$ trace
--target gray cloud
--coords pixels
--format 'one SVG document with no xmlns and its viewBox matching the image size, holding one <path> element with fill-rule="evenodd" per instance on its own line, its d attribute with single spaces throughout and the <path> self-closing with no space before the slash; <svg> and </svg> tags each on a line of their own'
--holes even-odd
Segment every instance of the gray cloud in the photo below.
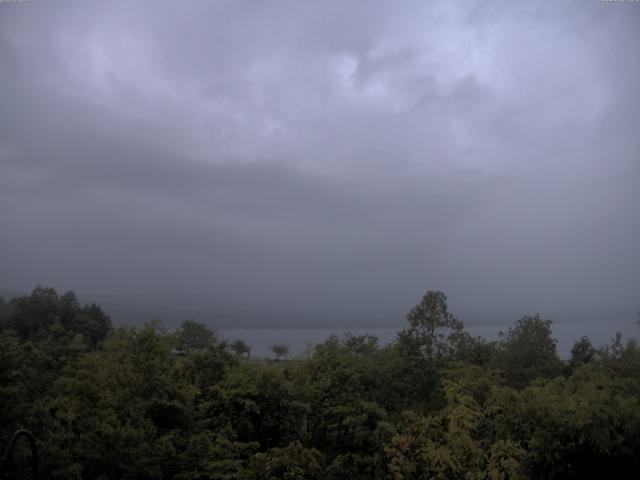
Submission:
<svg viewBox="0 0 640 480">
<path fill-rule="evenodd" d="M 581 305 L 635 305 L 640 291 L 640 223 L 638 105 L 640 8 L 632 4 L 553 2 L 402 3 L 284 2 L 244 6 L 235 2 L 34 2 L 0 5 L 0 81 L 0 144 L 1 286 L 26 289 L 39 282 L 85 291 L 200 291 L 262 304 L 395 322 L 427 287 L 447 290 L 455 307 L 467 311 L 487 311 L 497 305 L 521 309 Z"/>
</svg>

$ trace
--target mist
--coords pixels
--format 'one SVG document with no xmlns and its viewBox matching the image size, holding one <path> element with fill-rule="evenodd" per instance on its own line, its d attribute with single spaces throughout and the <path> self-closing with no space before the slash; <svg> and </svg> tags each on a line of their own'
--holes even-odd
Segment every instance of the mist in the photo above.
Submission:
<svg viewBox="0 0 640 480">
<path fill-rule="evenodd" d="M 629 3 L 598 2 L 336 2 L 284 1 L 244 5 L 237 2 L 29 2 L 0 4 L 0 286 L 22 292 L 42 284 L 92 297 L 186 294 L 199 299 L 287 312 L 294 327 L 401 325 L 403 316 L 428 288 L 446 291 L 453 311 L 473 324 L 499 314 L 553 313 L 592 311 L 603 322 L 634 315 L 640 305 L 640 136 L 637 131 L 640 102 L 640 9 Z M 270 328 L 280 312 L 260 320 L 258 328 Z"/>
</svg>

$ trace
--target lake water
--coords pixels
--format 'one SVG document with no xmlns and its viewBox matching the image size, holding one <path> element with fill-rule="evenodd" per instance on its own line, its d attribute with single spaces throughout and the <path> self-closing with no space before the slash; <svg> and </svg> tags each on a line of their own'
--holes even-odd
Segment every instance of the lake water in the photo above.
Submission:
<svg viewBox="0 0 640 480">
<path fill-rule="evenodd" d="M 385 345 L 395 340 L 399 329 L 383 328 L 372 329 L 306 329 L 262 330 L 236 329 L 219 331 L 225 340 L 242 339 L 252 347 L 252 358 L 273 357 L 269 347 L 276 343 L 286 343 L 290 348 L 290 358 L 303 355 L 308 345 L 322 343 L 331 333 L 342 337 L 345 333 L 350 332 L 355 335 L 371 334 L 378 337 L 380 345 Z M 638 326 L 633 322 L 628 320 L 623 322 L 597 322 L 564 324 L 560 323 L 553 325 L 553 333 L 558 342 L 558 350 L 561 357 L 567 358 L 575 341 L 584 335 L 588 336 L 594 345 L 599 346 L 609 344 L 617 331 L 623 335 L 623 340 L 638 336 Z M 506 331 L 511 325 L 498 325 L 494 326 L 467 326 L 466 331 L 475 336 L 479 335 L 489 340 L 497 339 L 500 331 Z"/>
</svg>

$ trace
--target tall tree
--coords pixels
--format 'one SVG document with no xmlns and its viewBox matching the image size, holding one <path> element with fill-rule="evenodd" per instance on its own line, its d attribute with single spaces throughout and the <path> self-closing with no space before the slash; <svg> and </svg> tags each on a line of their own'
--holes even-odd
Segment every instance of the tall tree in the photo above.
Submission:
<svg viewBox="0 0 640 480">
<path fill-rule="evenodd" d="M 583 364 L 590 362 L 594 357 L 596 355 L 597 351 L 587 336 L 584 336 L 577 340 L 571 350 L 569 362 L 569 366 L 572 370 Z"/>
<path fill-rule="evenodd" d="M 526 386 L 529 382 L 538 377 L 551 378 L 559 374 L 562 368 L 562 363 L 558 356 L 556 346 L 557 340 L 553 338 L 551 329 L 552 321 L 544 318 L 537 314 L 533 316 L 526 316 L 519 320 L 515 327 L 510 328 L 503 337 L 503 362 L 502 366 L 508 384 L 519 389 Z"/>
<path fill-rule="evenodd" d="M 215 346 L 217 342 L 217 333 L 202 323 L 198 322 L 193 319 L 188 319 L 183 321 L 180 327 L 176 332 L 176 338 L 181 349 L 188 350 L 203 350 Z"/>
<path fill-rule="evenodd" d="M 287 344 L 281 343 L 276 343 L 270 347 L 271 351 L 275 354 L 277 359 L 279 360 L 281 358 L 285 358 L 289 355 L 290 348 Z"/>
<path fill-rule="evenodd" d="M 448 311 L 447 297 L 442 291 L 427 291 L 421 300 L 406 316 L 411 328 L 402 331 L 399 335 L 399 343 L 406 350 L 414 355 L 418 355 L 429 360 L 442 356 L 452 351 L 451 337 L 463 329 L 463 323 Z"/>
<path fill-rule="evenodd" d="M 240 339 L 236 339 L 229 344 L 229 348 L 238 356 L 242 357 L 246 355 L 248 359 L 251 355 L 251 348 L 244 340 Z"/>
</svg>

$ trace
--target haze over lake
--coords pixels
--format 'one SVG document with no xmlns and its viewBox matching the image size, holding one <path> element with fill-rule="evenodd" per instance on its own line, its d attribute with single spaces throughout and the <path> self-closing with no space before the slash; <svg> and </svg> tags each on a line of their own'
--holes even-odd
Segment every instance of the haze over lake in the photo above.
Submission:
<svg viewBox="0 0 640 480">
<path fill-rule="evenodd" d="M 381 346 L 396 341 L 398 330 L 389 328 L 383 329 L 376 328 L 372 329 L 331 330 L 327 329 L 297 329 L 261 330 L 239 329 L 223 330 L 219 332 L 224 340 L 242 339 L 253 348 L 251 352 L 253 358 L 274 358 L 273 352 L 269 349 L 273 345 L 279 343 L 287 344 L 291 349 L 289 358 L 305 355 L 309 347 L 323 342 L 331 335 L 337 335 L 341 337 L 348 333 L 355 335 L 371 334 L 378 338 Z M 563 358 L 568 358 L 572 347 L 577 339 L 583 336 L 588 336 L 595 345 L 602 346 L 609 345 L 616 332 L 621 332 L 623 339 L 638 338 L 638 325 L 628 321 L 612 321 L 610 322 L 593 322 L 573 324 L 554 324 L 553 329 L 554 336 L 558 341 L 558 353 Z M 500 331 L 506 332 L 512 325 L 472 326 L 466 329 L 474 336 L 478 335 L 488 340 L 498 340 Z"/>
</svg>

